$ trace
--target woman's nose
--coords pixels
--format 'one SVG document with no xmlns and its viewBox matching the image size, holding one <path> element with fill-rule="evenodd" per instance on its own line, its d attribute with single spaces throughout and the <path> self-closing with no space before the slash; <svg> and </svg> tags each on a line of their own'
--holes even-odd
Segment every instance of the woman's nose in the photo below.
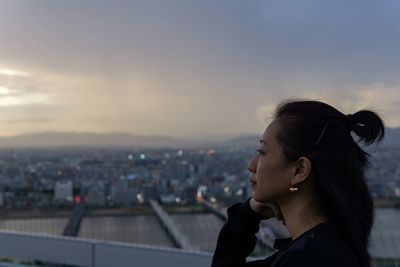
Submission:
<svg viewBox="0 0 400 267">
<path fill-rule="evenodd" d="M 256 162 L 256 157 L 252 159 L 248 165 L 248 169 L 251 173 L 255 173 L 256 171 L 256 165 L 257 167 Z"/>
<path fill-rule="evenodd" d="M 252 173 L 254 173 L 254 171 L 249 167 L 251 166 L 248 166 L 248 170 Z"/>
</svg>

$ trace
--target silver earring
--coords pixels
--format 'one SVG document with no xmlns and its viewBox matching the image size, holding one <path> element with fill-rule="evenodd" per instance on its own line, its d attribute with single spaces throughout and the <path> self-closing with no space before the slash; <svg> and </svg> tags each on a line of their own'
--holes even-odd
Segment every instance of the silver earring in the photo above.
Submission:
<svg viewBox="0 0 400 267">
<path fill-rule="evenodd" d="M 290 188 L 290 192 L 293 192 L 298 191 L 298 187 L 293 187 L 293 180 L 292 182 L 292 186 Z"/>
</svg>

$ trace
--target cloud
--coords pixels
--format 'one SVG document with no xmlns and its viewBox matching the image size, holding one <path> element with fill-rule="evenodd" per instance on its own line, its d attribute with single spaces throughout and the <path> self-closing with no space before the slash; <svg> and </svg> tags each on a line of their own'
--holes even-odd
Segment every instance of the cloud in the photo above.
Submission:
<svg viewBox="0 0 400 267">
<path fill-rule="evenodd" d="M 18 106 L 33 105 L 45 105 L 51 103 L 51 98 L 49 93 L 46 87 L 39 77 L 33 76 L 27 72 L 8 69 L 4 69 L 0 71 L 0 107 Z"/>
<path fill-rule="evenodd" d="M 399 4 L 392 0 L 381 6 L 369 0 L 362 7 L 349 1 L 319 2 L 306 0 L 300 5 L 286 1 L 255 1 L 250 3 L 239 1 L 186 1 L 170 2 L 150 1 L 122 1 L 44 2 L 40 5 L 27 2 L 5 1 L 0 3 L 0 29 L 2 58 L 0 62 L 0 108 L 3 115 L 16 122 L 1 129 L 26 132 L 52 129 L 71 131 L 123 131 L 146 134 L 164 134 L 178 136 L 205 134 L 223 134 L 260 131 L 277 103 L 289 97 L 309 97 L 324 100 L 345 112 L 353 112 L 371 102 L 384 107 L 391 125 L 399 125 L 395 115 L 400 112 L 393 102 L 398 82 L 400 34 Z M 50 119 L 38 125 L 28 123 L 42 118 Z M 373 90 L 387 93 L 372 95 Z"/>
<path fill-rule="evenodd" d="M 379 116 L 381 116 L 387 126 L 392 127 L 400 127 L 400 118 L 399 116 L 400 112 L 399 97 L 400 87 L 400 83 L 395 84 L 391 83 L 380 82 L 372 84 L 363 88 L 359 92 L 360 101 L 366 104 L 365 108 L 369 108 L 377 112 Z"/>
<path fill-rule="evenodd" d="M 11 76 L 22 76 L 22 77 L 26 76 L 30 76 L 30 73 L 20 71 L 16 70 L 8 69 L 0 69 L 0 75 Z"/>
<path fill-rule="evenodd" d="M 5 123 L 10 124 L 21 124 L 19 123 L 28 124 L 45 123 L 50 123 L 56 121 L 52 118 L 30 118 L 26 119 L 5 119 L 1 120 Z"/>
</svg>

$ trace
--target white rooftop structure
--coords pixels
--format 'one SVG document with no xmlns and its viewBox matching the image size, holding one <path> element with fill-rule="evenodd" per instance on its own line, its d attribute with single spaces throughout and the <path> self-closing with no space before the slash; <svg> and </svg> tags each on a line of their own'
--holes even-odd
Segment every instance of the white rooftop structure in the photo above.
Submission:
<svg viewBox="0 0 400 267">
<path fill-rule="evenodd" d="M 23 260 L 34 260 L 51 263 L 72 265 L 86 267 L 108 267 L 112 266 L 119 267 L 148 267 L 171 266 L 177 267 L 181 266 L 202 267 L 211 265 L 212 253 L 185 250 L 153 246 L 101 241 L 69 237 L 29 234 L 7 231 L 0 231 L 0 258 L 5 258 Z"/>
</svg>

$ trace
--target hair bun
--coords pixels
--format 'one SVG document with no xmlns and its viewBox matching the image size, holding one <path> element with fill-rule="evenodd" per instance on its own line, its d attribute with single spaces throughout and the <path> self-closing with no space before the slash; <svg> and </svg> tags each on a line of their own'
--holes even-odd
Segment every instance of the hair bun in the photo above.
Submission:
<svg viewBox="0 0 400 267">
<path fill-rule="evenodd" d="M 346 126 L 349 130 L 353 130 L 353 126 L 356 122 L 355 121 L 354 115 L 352 114 L 347 114 L 346 117 Z"/>
<path fill-rule="evenodd" d="M 355 132 L 360 138 L 363 143 L 368 145 L 376 141 L 382 141 L 385 131 L 383 122 L 379 116 L 374 112 L 370 110 L 362 110 L 352 114 L 346 114 L 346 125 L 349 130 Z"/>
</svg>

